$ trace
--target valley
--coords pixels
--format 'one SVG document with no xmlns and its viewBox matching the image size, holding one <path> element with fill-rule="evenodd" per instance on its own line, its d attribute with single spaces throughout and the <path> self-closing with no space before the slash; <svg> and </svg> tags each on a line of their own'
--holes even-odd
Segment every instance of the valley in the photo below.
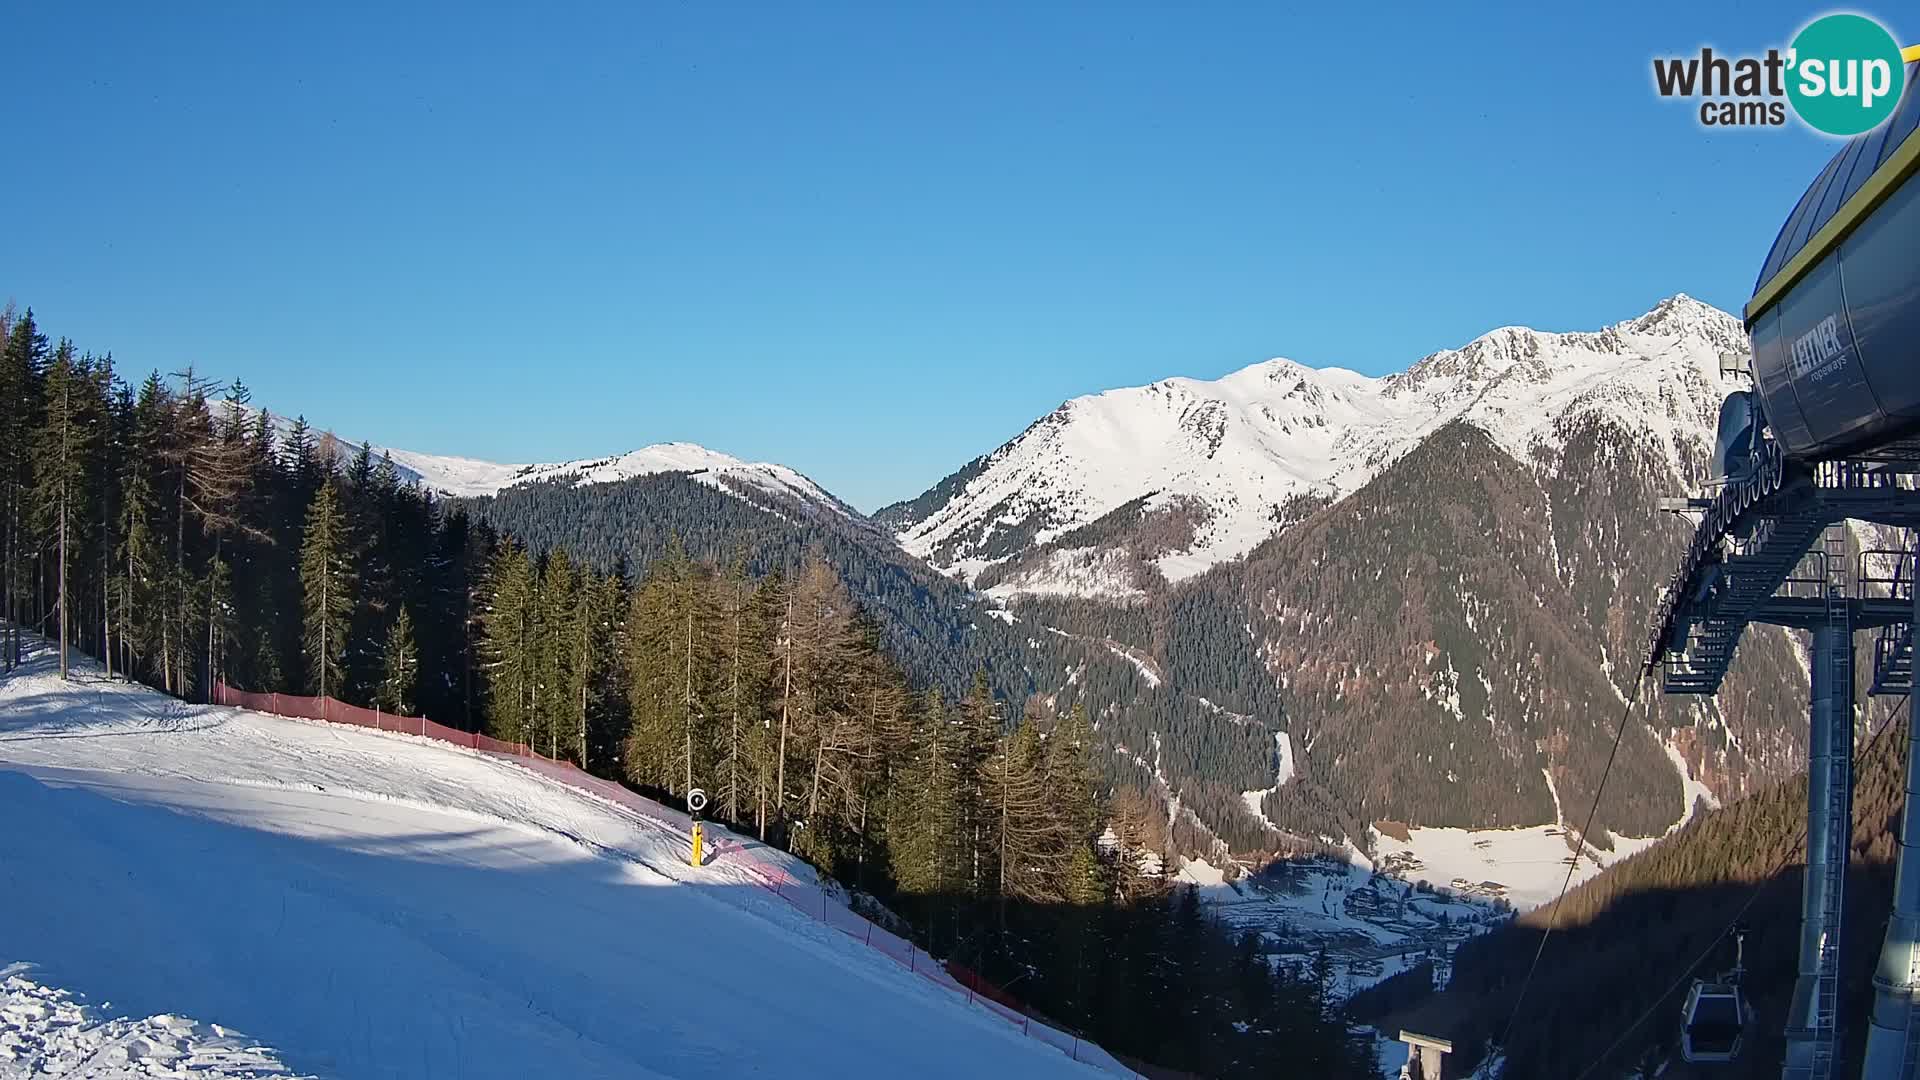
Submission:
<svg viewBox="0 0 1920 1080">
<path fill-rule="evenodd" d="M 212 679 L 240 687 L 318 689 L 537 748 L 672 800 L 706 783 L 736 828 L 766 837 L 889 908 L 886 918 L 975 976 L 1022 984 L 1041 1009 L 1147 1060 L 1220 1069 L 1266 1038 L 1312 1046 L 1335 1075 L 1364 1061 L 1371 1036 L 1353 1022 L 1448 984 L 1460 957 L 1516 933 L 1512 920 L 1802 766 L 1806 657 L 1785 632 L 1754 634 L 1718 697 L 1685 703 L 1639 692 L 1631 665 L 1665 557 L 1686 531 L 1645 508 L 1702 476 L 1733 318 L 1678 296 L 1642 316 L 1590 334 L 1502 329 L 1378 380 L 1276 360 L 1211 382 L 1182 380 L 1077 399 L 918 498 L 866 516 L 797 471 L 680 442 L 559 464 L 507 464 L 373 445 L 156 378 L 106 404 L 126 418 L 127 510 L 80 540 L 194 520 L 193 562 L 145 582 L 88 558 L 75 585 L 103 599 L 80 633 L 126 670 L 190 699 Z M 1250 998 L 1157 1042 L 1126 1018 L 1184 988 Z M 1211 958 L 1171 983 L 1140 965 L 1169 947 Z M 56 351 L 48 380 L 112 374 Z M 229 518 L 180 498 L 197 483 L 234 502 Z M 1220 1028 L 1220 1014 L 1271 1008 L 1270 1026 Z M 1614 757 L 1590 836 L 1575 820 Z M 204 464 L 168 456 L 169 439 L 206 447 Z M 1089 957 L 1087 935 L 1117 944 L 1112 958 Z M 1630 721 L 1616 753 L 1606 745 L 1623 710 Z M 1856 529 L 1861 553 L 1890 539 Z"/>
</svg>

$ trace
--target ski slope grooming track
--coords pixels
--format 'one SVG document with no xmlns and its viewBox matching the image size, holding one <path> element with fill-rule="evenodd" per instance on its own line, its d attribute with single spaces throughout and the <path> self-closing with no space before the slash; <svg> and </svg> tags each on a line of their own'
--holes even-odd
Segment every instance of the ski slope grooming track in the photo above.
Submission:
<svg viewBox="0 0 1920 1080">
<path fill-rule="evenodd" d="M 44 651 L 0 684 L 0 819 L 32 826 L 0 830 L 0 964 L 30 963 L 33 983 L 77 994 L 118 1016 L 183 1018 L 244 1032 L 290 1072 L 329 1077 L 1095 1076 L 1101 1074 L 799 911 L 764 888 L 744 855 L 808 883 L 813 871 L 782 853 L 715 829 L 719 858 L 702 869 L 686 866 L 686 838 L 668 827 L 504 760 L 428 740 L 180 702 L 82 670 L 79 682 L 61 683 Z M 171 1075 L 130 1065 L 102 1076 Z M 11 1014 L 0 1014 L 0 1047 L 17 1026 Z"/>
</svg>

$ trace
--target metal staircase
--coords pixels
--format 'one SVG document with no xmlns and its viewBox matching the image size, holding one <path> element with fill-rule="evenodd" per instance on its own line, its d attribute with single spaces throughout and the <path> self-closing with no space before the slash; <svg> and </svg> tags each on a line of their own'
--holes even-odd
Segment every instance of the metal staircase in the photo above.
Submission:
<svg viewBox="0 0 1920 1080">
<path fill-rule="evenodd" d="M 1875 695 L 1897 695 L 1910 693 L 1913 686 L 1913 660 L 1912 625 L 1909 621 L 1884 627 L 1875 642 L 1873 677 L 1870 692 Z M 1895 560 L 1895 569 L 1891 578 L 1883 580 L 1891 598 L 1912 604 L 1917 548 L 1897 552 L 1873 552 L 1866 555 L 1892 556 Z M 1916 537 L 1916 544 L 1920 544 L 1920 537 Z"/>
<path fill-rule="evenodd" d="M 1819 507 L 1808 507 L 1769 520 L 1746 541 L 1729 541 L 1729 550 L 1716 571 L 1711 569 L 1712 616 L 1696 625 L 1685 652 L 1685 665 L 1668 665 L 1664 679 L 1665 692 L 1709 694 L 1717 692 L 1744 631 L 1783 584 L 1787 582 L 1804 555 L 1831 521 Z"/>
</svg>

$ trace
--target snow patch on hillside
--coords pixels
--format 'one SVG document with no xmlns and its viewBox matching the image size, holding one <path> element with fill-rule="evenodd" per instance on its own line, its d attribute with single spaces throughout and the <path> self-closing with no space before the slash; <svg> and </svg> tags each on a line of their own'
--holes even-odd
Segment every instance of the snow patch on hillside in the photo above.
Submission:
<svg viewBox="0 0 1920 1080">
<path fill-rule="evenodd" d="M 1175 876 L 1176 881 L 1198 888 L 1205 898 L 1230 898 L 1238 895 L 1232 885 L 1227 882 L 1225 870 L 1215 867 L 1204 858 L 1181 859 L 1180 869 Z"/>
<path fill-rule="evenodd" d="M 1277 760 L 1277 768 L 1275 790 L 1284 786 L 1292 780 L 1296 774 L 1296 770 L 1289 732 L 1282 731 L 1275 733 Z"/>
<path fill-rule="evenodd" d="M 1662 748 L 1673 764 L 1681 781 L 1684 806 L 1682 817 L 1668 830 L 1669 834 L 1690 822 L 1695 814 L 1698 806 L 1703 799 L 1708 809 L 1717 809 L 1720 804 L 1718 799 L 1704 782 L 1693 777 L 1689 766 L 1684 757 L 1670 739 L 1662 739 Z"/>
<path fill-rule="evenodd" d="M 1505 898 L 1522 911 L 1552 901 L 1559 893 L 1572 857 L 1563 828 L 1543 825 L 1524 829 L 1496 830 L 1420 827 L 1409 830 L 1409 842 L 1370 829 L 1377 865 L 1393 867 L 1397 876 L 1467 893 Z M 1574 885 L 1593 876 L 1618 857 L 1586 847 L 1573 872 Z"/>
<path fill-rule="evenodd" d="M 1092 598 L 1120 602 L 1135 600 L 1144 596 L 1145 592 L 1133 583 L 1127 556 L 1124 552 L 1091 548 L 1061 548 L 1047 551 L 1030 565 L 1012 572 L 984 591 L 987 595 L 1003 601 L 1024 596 L 1058 596 Z M 975 562 L 963 562 L 944 568 L 950 573 L 971 581 L 994 562 L 988 559 Z"/>
<path fill-rule="evenodd" d="M 1292 780 L 1296 774 L 1294 758 L 1289 734 L 1283 731 L 1275 733 L 1276 751 L 1276 776 L 1274 784 L 1268 788 L 1242 792 L 1242 799 L 1252 816 L 1267 826 L 1278 831 L 1278 827 L 1264 814 L 1263 805 L 1265 797 L 1276 792 Z"/>
<path fill-rule="evenodd" d="M 1109 641 L 1106 646 L 1115 655 L 1127 661 L 1133 665 L 1150 688 L 1158 688 L 1162 681 L 1160 675 L 1148 658 L 1144 658 L 1131 649 Z"/>
<path fill-rule="evenodd" d="M 1568 821 L 1551 769 L 1541 769 L 1555 809 L 1556 824 L 1517 829 L 1412 828 L 1409 841 L 1400 841 L 1371 829 L 1375 857 L 1382 865 L 1396 864 L 1401 876 L 1453 888 L 1504 896 L 1523 910 L 1551 901 L 1561 890 L 1572 855 L 1565 837 L 1578 831 L 1580 821 Z M 1677 772 L 1686 806 L 1681 817 L 1660 836 L 1632 837 L 1606 831 L 1610 849 L 1604 850 L 1583 841 L 1571 883 L 1577 886 L 1603 869 L 1650 847 L 1691 820 L 1701 798 L 1710 809 L 1720 805 L 1706 785 L 1692 776 L 1683 757 L 1669 740 L 1661 744 Z"/>
</svg>

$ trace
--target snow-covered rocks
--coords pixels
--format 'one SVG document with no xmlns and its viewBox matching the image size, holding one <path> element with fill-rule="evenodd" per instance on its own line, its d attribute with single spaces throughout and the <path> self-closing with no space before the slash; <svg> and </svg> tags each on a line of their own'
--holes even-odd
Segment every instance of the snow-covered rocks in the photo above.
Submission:
<svg viewBox="0 0 1920 1080">
<path fill-rule="evenodd" d="M 293 1076 L 271 1049 L 226 1028 L 164 1013 L 138 1019 L 113 1015 L 66 990 L 44 984 L 29 965 L 15 964 L 0 968 L 0 1076 L 72 1076 L 108 1080 L 156 1077 L 190 1077 L 212 1080 Z"/>
</svg>

